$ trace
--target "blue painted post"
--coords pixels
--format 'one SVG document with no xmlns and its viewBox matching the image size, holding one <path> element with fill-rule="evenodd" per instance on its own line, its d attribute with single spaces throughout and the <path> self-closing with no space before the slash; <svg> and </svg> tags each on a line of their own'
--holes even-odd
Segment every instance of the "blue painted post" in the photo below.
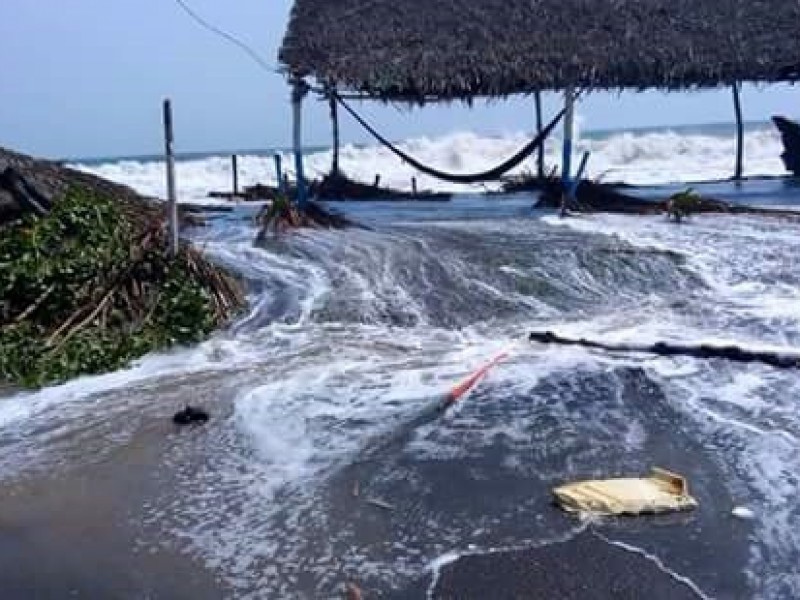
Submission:
<svg viewBox="0 0 800 600">
<path fill-rule="evenodd" d="M 570 187 L 569 194 L 569 198 L 576 198 L 576 194 L 582 178 L 590 156 L 590 151 L 585 151 L 584 153 L 575 178 L 572 183 Z"/>
<path fill-rule="evenodd" d="M 302 102 L 309 90 L 308 85 L 301 79 L 296 79 L 293 83 L 292 97 L 293 113 L 293 147 L 295 162 L 296 182 L 297 190 L 296 203 L 301 210 L 305 208 L 307 201 L 307 191 L 303 165 L 302 122 Z"/>
<path fill-rule="evenodd" d="M 275 166 L 277 182 L 277 189 L 282 196 L 285 192 L 282 168 L 282 158 L 280 154 L 276 153 L 274 157 Z"/>
</svg>

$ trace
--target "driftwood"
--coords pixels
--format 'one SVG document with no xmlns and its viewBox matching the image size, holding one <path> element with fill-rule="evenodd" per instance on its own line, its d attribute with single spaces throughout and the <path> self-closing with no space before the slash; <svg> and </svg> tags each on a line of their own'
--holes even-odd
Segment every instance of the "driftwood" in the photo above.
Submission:
<svg viewBox="0 0 800 600">
<path fill-rule="evenodd" d="M 749 363 L 756 362 L 783 369 L 800 369 L 800 354 L 789 354 L 767 351 L 758 351 L 750 350 L 733 345 L 720 346 L 707 344 L 693 345 L 676 344 L 665 342 L 659 342 L 652 344 L 611 344 L 579 338 L 562 337 L 550 331 L 530 333 L 529 340 L 538 343 L 577 346 L 613 352 L 628 352 L 653 354 L 661 356 L 682 356 L 706 359 L 718 358 L 736 362 Z"/>
<path fill-rule="evenodd" d="M 428 191 L 421 191 L 405 192 L 380 186 L 378 178 L 374 184 L 366 184 L 354 181 L 339 171 L 325 176 L 322 180 L 312 182 L 310 188 L 311 196 L 321 200 L 395 200 L 418 201 L 449 201 L 453 194 Z"/>
<path fill-rule="evenodd" d="M 780 116 L 774 116 L 772 119 L 774 123 L 781 135 L 784 151 L 781 155 L 781 157 L 787 170 L 791 172 L 796 176 L 800 176 L 800 124 Z"/>
<path fill-rule="evenodd" d="M 691 210 L 684 211 L 682 216 L 706 213 L 745 214 L 796 219 L 800 217 L 800 211 L 782 209 L 762 208 L 730 203 L 714 198 L 692 193 L 682 193 L 670 198 L 656 199 L 649 199 L 638 197 L 625 191 L 629 186 L 617 184 L 604 184 L 583 179 L 576 189 L 576 199 L 568 204 L 568 209 L 575 212 L 594 213 L 612 213 L 637 215 L 674 214 L 674 197 L 691 195 Z M 508 184 L 508 190 L 523 191 L 538 191 L 540 195 L 536 205 L 537 208 L 561 208 L 563 190 L 561 180 L 555 177 L 549 177 L 543 180 L 536 178 L 517 179 Z"/>
<path fill-rule="evenodd" d="M 402 191 L 380 186 L 378 177 L 374 184 L 366 184 L 355 181 L 340 172 L 307 183 L 307 190 L 310 197 L 320 201 L 381 200 L 428 201 L 449 201 L 453 194 L 433 192 L 424 190 L 409 192 Z M 241 194 L 233 194 L 229 192 L 210 192 L 209 197 L 221 199 L 252 201 L 273 201 L 285 196 L 293 198 L 297 195 L 297 190 L 294 184 L 286 182 L 283 191 L 276 186 L 258 184 L 244 188 Z"/>
<path fill-rule="evenodd" d="M 51 209 L 51 202 L 34 184 L 30 182 L 19 172 L 13 167 L 8 166 L 0 175 L 0 189 L 11 197 L 22 212 L 31 212 L 43 217 Z"/>
</svg>

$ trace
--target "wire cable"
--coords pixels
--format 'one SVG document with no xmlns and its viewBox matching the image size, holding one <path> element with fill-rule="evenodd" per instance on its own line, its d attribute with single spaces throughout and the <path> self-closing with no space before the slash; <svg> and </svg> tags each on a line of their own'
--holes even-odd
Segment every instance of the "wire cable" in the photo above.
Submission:
<svg viewBox="0 0 800 600">
<path fill-rule="evenodd" d="M 243 51 L 263 69 L 269 73 L 274 74 L 280 74 L 280 70 L 274 66 L 266 62 L 258 53 L 245 43 L 234 36 L 214 25 L 206 20 L 197 13 L 183 0 L 174 0 L 177 5 L 202 27 L 233 44 Z"/>
</svg>

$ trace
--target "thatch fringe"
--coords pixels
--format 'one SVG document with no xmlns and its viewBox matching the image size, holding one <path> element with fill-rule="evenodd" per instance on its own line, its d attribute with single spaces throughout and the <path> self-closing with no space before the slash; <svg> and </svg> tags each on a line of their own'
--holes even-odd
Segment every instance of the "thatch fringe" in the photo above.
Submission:
<svg viewBox="0 0 800 600">
<path fill-rule="evenodd" d="M 368 2 L 361 0 L 296 0 L 279 58 L 291 76 L 314 77 L 318 82 L 388 101 L 469 100 L 481 96 L 502 96 L 575 87 L 589 89 L 657 88 L 667 90 L 728 85 L 738 81 L 775 82 L 800 79 L 799 2 L 783 0 L 519 0 L 407 0 Z"/>
</svg>

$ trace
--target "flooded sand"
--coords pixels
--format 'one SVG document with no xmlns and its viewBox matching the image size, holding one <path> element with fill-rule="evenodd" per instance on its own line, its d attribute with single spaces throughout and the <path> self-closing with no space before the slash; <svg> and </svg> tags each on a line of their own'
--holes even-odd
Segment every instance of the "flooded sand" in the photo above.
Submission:
<svg viewBox="0 0 800 600">
<path fill-rule="evenodd" d="M 748 348 L 800 346 L 800 282 L 793 265 L 800 246 L 792 222 L 732 216 L 698 217 L 682 228 L 655 217 L 586 216 L 566 221 L 530 210 L 528 197 L 499 199 L 459 198 L 451 206 L 353 205 L 346 209 L 372 226 L 371 231 L 305 232 L 255 245 L 249 222 L 222 216 L 196 238 L 207 252 L 243 273 L 251 289 L 252 313 L 199 347 L 146 358 L 134 369 L 0 400 L 0 570 L 16 596 L 146 597 L 336 598 L 347 580 L 357 581 L 368 598 L 468 597 L 468 589 L 497 589 L 513 595 L 575 596 L 602 584 L 637 597 L 636 582 L 658 593 L 730 598 L 791 598 L 800 593 L 798 481 L 800 458 L 797 373 L 715 360 L 619 355 L 527 343 L 526 334 L 533 329 L 614 341 L 731 341 Z M 654 465 L 685 473 L 701 506 L 691 513 L 668 517 L 582 522 L 552 506 L 551 487 L 575 479 L 646 473 Z M 502 350 L 510 353 L 468 398 L 443 416 L 428 414 L 449 388 Z M 212 419 L 205 427 L 176 431 L 169 417 L 189 401 L 209 409 Z M 551 566 L 568 555 L 576 558 L 560 579 Z M 730 516 L 736 505 L 752 509 L 752 521 Z"/>
</svg>

